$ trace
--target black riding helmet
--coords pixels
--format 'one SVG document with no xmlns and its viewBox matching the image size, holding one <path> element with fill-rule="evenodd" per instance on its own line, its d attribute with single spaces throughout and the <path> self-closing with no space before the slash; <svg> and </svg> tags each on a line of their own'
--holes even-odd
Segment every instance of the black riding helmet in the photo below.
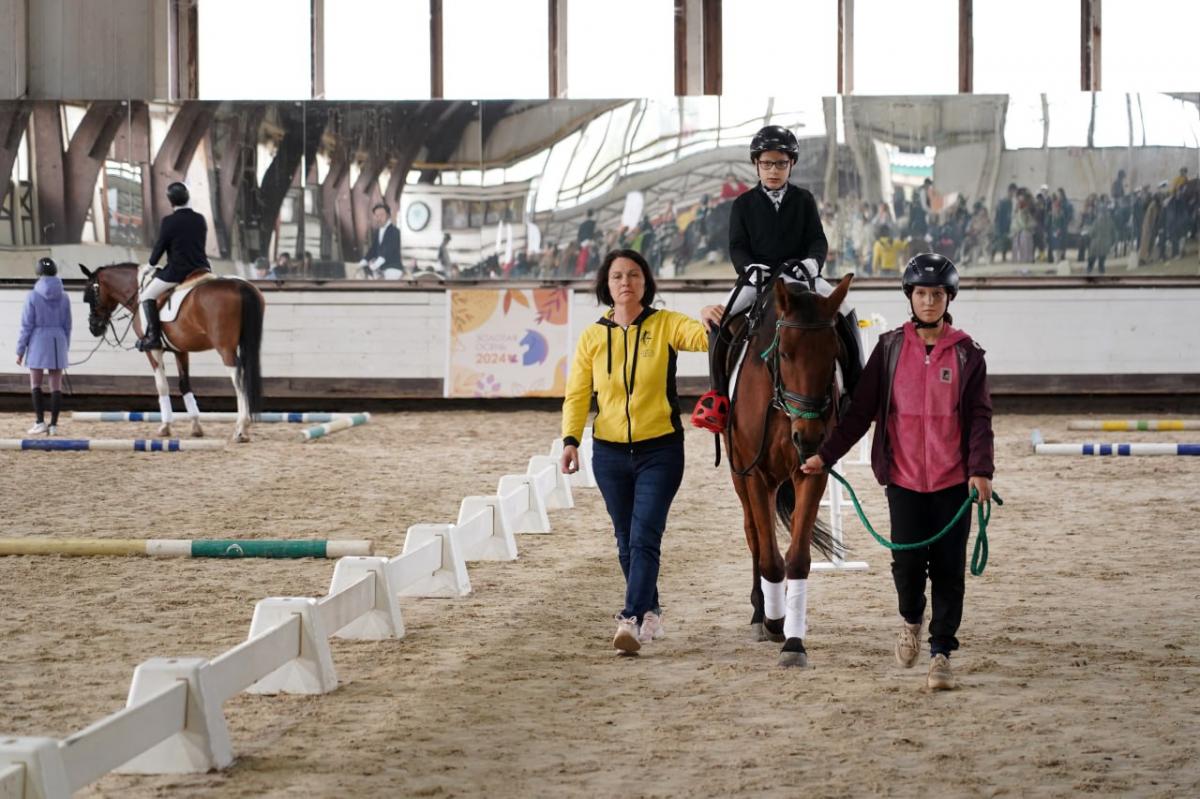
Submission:
<svg viewBox="0 0 1200 799">
<path fill-rule="evenodd" d="M 770 125 L 759 130 L 752 139 L 750 150 L 751 154 L 751 162 L 754 163 L 763 152 L 776 151 L 787 153 L 794 164 L 797 160 L 799 148 L 797 138 L 791 131 L 784 127 L 776 125 Z"/>
<path fill-rule="evenodd" d="M 959 284 L 959 276 L 955 265 L 950 259 L 935 253 L 922 253 L 913 257 L 906 266 L 902 279 L 903 289 L 907 297 L 911 298 L 915 286 L 943 287 L 952 301 L 956 296 Z"/>
<path fill-rule="evenodd" d="M 36 274 L 39 276 L 56 276 L 58 271 L 56 263 L 50 257 L 43 257 L 38 260 L 36 267 Z"/>
<path fill-rule="evenodd" d="M 167 197 L 172 206 L 177 207 L 185 205 L 189 202 L 190 195 L 186 185 L 180 182 L 173 182 L 167 188 Z"/>
</svg>

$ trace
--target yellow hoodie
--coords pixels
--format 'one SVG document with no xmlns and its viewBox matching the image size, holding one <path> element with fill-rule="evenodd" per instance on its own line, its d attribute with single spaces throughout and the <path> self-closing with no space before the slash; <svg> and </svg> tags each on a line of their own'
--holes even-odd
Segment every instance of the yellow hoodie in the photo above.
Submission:
<svg viewBox="0 0 1200 799">
<path fill-rule="evenodd" d="M 709 334 L 703 324 L 679 312 L 646 308 L 626 330 L 612 321 L 611 311 L 584 330 L 579 340 L 565 390 L 562 429 L 565 444 L 578 445 L 588 416 L 592 394 L 596 395 L 598 410 L 593 425 L 593 435 L 596 440 L 619 444 L 640 445 L 682 435 L 675 376 L 678 351 L 707 351 Z"/>
</svg>

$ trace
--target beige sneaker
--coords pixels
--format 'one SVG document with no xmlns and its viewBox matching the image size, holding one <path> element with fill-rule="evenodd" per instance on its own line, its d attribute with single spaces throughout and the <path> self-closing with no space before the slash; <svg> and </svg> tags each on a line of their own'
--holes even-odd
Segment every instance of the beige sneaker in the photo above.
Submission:
<svg viewBox="0 0 1200 799">
<path fill-rule="evenodd" d="M 644 644 L 656 640 L 663 638 L 665 634 L 661 615 L 657 614 L 652 611 L 648 611 L 644 615 L 639 634 L 639 641 Z"/>
<path fill-rule="evenodd" d="M 617 629 L 613 641 L 613 646 L 617 649 L 628 654 L 636 653 L 641 647 L 639 639 L 639 630 L 636 618 L 626 618 L 619 615 L 616 617 Z"/>
<path fill-rule="evenodd" d="M 903 668 L 911 668 L 915 663 L 920 652 L 920 639 L 923 623 L 911 624 L 903 622 L 897 638 L 894 650 L 896 662 Z"/>
<path fill-rule="evenodd" d="M 949 658 L 943 654 L 937 654 L 931 660 L 927 678 L 927 687 L 931 690 L 950 690 L 956 687 L 950 664 Z"/>
</svg>

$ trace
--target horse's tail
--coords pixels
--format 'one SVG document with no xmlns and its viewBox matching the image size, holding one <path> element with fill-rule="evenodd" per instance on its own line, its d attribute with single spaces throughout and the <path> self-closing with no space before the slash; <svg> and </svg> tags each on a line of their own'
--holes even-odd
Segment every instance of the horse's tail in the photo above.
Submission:
<svg viewBox="0 0 1200 799">
<path fill-rule="evenodd" d="M 252 416 L 261 412 L 263 403 L 262 378 L 260 359 L 260 352 L 262 340 L 264 307 L 261 294 L 252 284 L 242 281 L 239 286 L 242 302 L 240 335 L 238 344 L 237 377 Z"/>
<path fill-rule="evenodd" d="M 830 561 L 845 559 L 848 549 L 834 538 L 829 527 L 818 517 L 814 523 L 812 545 Z M 776 508 L 778 516 L 785 529 L 790 529 L 796 500 L 794 486 L 790 480 L 785 480 L 778 489 L 776 495 Z"/>
</svg>

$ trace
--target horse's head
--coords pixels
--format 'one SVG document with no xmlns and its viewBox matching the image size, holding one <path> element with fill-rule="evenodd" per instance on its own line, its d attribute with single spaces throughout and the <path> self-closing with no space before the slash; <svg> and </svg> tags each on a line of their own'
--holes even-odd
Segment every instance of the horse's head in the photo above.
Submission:
<svg viewBox="0 0 1200 799">
<path fill-rule="evenodd" d="M 100 267 L 93 271 L 80 263 L 79 268 L 88 281 L 84 292 L 83 301 L 89 305 L 89 329 L 94 336 L 99 337 L 103 335 L 116 309 L 121 306 L 132 308 L 137 295 L 136 274 L 136 264 L 122 264 Z"/>
<path fill-rule="evenodd" d="M 801 283 L 775 282 L 775 297 L 777 316 L 775 337 L 765 356 L 771 369 L 774 384 L 773 403 L 786 413 L 791 421 L 791 439 L 802 461 L 816 453 L 828 430 L 833 407 L 834 376 L 840 348 L 839 340 L 835 331 L 836 315 L 846 296 L 853 275 L 846 275 L 829 296 L 824 298 Z"/>
</svg>

